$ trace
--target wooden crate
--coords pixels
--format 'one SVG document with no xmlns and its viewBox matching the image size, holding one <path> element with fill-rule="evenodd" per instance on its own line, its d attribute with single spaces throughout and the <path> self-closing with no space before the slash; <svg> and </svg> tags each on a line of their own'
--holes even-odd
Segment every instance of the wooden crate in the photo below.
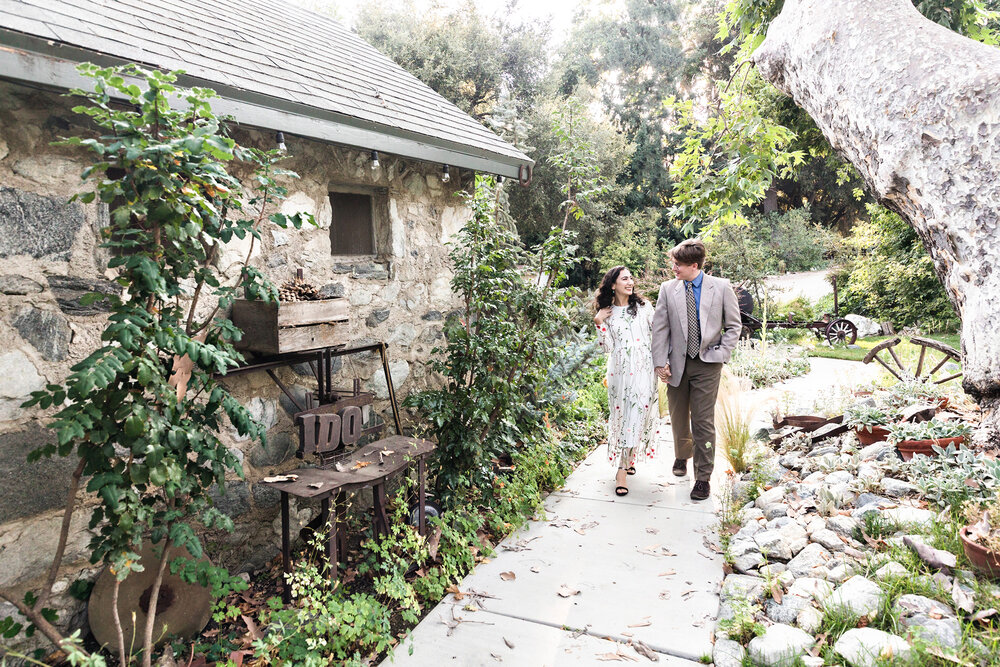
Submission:
<svg viewBox="0 0 1000 667">
<path fill-rule="evenodd" d="M 244 332 L 243 339 L 235 346 L 239 349 L 268 354 L 277 354 L 328 347 L 348 342 L 348 315 L 349 305 L 347 299 L 337 298 L 328 300 L 267 303 L 260 301 L 238 300 L 233 302 L 231 316 L 232 322 Z"/>
</svg>

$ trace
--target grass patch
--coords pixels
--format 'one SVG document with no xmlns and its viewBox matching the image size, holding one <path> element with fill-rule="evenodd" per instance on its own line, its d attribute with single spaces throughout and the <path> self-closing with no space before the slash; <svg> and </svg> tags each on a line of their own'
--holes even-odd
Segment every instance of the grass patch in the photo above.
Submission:
<svg viewBox="0 0 1000 667">
<path fill-rule="evenodd" d="M 871 349 L 881 343 L 892 338 L 894 336 L 881 336 L 858 339 L 857 344 L 859 348 L 849 348 L 845 346 L 828 347 L 818 344 L 814 336 L 810 334 L 805 334 L 796 342 L 807 347 L 809 356 L 831 358 L 856 361 L 862 361 Z M 904 364 L 915 364 L 919 354 L 919 347 L 912 344 L 907 341 L 903 341 L 895 348 Z M 930 334 L 923 337 L 942 342 L 960 351 L 960 334 Z"/>
</svg>

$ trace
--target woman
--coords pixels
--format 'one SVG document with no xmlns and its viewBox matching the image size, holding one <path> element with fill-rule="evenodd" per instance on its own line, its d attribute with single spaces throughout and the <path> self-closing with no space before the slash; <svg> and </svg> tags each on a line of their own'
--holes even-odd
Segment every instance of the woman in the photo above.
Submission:
<svg viewBox="0 0 1000 667">
<path fill-rule="evenodd" d="M 627 475 L 635 474 L 635 462 L 640 455 L 653 456 L 655 452 L 653 442 L 656 414 L 656 387 L 650 347 L 653 307 L 634 291 L 634 278 L 625 266 L 616 266 L 606 273 L 595 298 L 596 313 L 594 322 L 597 327 L 600 347 L 608 354 L 607 383 L 610 413 L 608 437 L 609 460 L 617 464 L 615 495 L 622 496 L 628 494 Z"/>
</svg>

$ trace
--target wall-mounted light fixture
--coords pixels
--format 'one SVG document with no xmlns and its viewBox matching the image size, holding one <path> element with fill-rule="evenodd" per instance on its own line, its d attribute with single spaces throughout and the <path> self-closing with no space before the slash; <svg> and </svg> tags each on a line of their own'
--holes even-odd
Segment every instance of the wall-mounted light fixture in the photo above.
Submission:
<svg viewBox="0 0 1000 667">
<path fill-rule="evenodd" d="M 276 141 L 278 150 L 283 153 L 287 151 L 287 147 L 285 141 L 284 135 L 282 131 L 278 131 L 276 134 Z"/>
<path fill-rule="evenodd" d="M 451 179 L 449 165 L 445 164 L 443 167 L 441 179 L 442 183 L 448 183 Z"/>
<path fill-rule="evenodd" d="M 371 169 L 374 170 L 378 169 L 380 166 L 379 156 L 378 152 L 373 150 L 371 153 Z"/>
</svg>

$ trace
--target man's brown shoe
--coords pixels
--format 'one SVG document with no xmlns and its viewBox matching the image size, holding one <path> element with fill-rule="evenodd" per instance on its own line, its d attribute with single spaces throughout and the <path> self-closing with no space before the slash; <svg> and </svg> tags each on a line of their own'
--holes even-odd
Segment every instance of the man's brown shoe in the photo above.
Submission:
<svg viewBox="0 0 1000 667">
<path fill-rule="evenodd" d="M 709 498 L 710 494 L 710 484 L 706 481 L 696 481 L 690 495 L 692 500 L 700 501 Z"/>
<path fill-rule="evenodd" d="M 675 459 L 672 470 L 674 475 L 680 477 L 687 475 L 687 459 Z"/>
</svg>

